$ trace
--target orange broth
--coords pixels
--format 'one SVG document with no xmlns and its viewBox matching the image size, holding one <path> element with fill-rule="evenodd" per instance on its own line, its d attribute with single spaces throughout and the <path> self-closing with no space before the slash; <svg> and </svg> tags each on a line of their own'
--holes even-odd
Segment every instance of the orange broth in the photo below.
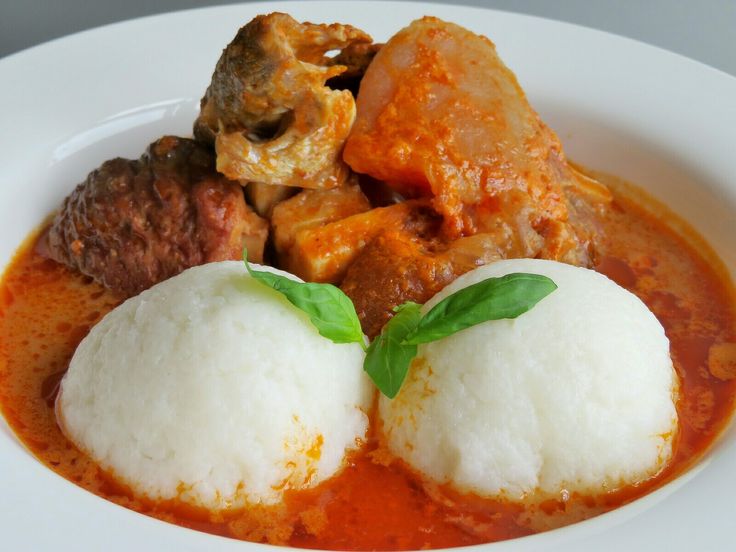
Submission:
<svg viewBox="0 0 736 552">
<path fill-rule="evenodd" d="M 706 245 L 676 217 L 635 189 L 611 178 L 603 178 L 614 189 L 614 205 L 600 220 L 603 235 L 599 245 L 599 270 L 641 297 L 662 323 L 671 342 L 672 358 L 682 383 L 678 408 L 680 429 L 672 461 L 652 479 L 595 497 L 561 494 L 559 499 L 528 507 L 466 495 L 425 484 L 400 462 L 392 458 L 372 436 L 364 450 L 352 456 L 343 472 L 310 490 L 287 492 L 284 505 L 216 515 L 172 501 L 153 503 L 138 499 L 69 443 L 57 427 L 53 406 L 59 382 L 76 347 L 89 328 L 123 299 L 89 279 L 47 259 L 36 249 L 37 235 L 32 236 L 20 249 L 5 272 L 0 289 L 0 408 L 19 439 L 48 467 L 91 492 L 133 510 L 189 528 L 242 539 L 311 548 L 369 550 L 440 548 L 508 539 L 563 525 L 613 509 L 654 489 L 681 473 L 703 454 L 727 424 L 734 409 L 736 360 L 728 358 L 715 375 L 709 371 L 708 357 L 712 345 L 736 343 L 736 296 L 725 269 Z"/>
</svg>

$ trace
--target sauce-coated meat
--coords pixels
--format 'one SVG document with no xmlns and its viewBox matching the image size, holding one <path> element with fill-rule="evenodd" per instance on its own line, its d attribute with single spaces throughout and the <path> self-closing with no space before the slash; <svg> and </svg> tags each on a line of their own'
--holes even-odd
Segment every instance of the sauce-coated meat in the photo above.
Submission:
<svg viewBox="0 0 736 552">
<path fill-rule="evenodd" d="M 140 160 L 114 159 L 105 162 L 68 196 L 54 219 L 48 234 L 48 247 L 51 258 L 80 271 L 114 290 L 133 295 L 192 266 L 214 261 L 241 258 L 243 246 L 248 246 L 251 259 L 260 263 L 268 230 L 267 223 L 252 211 L 245 202 L 241 186 L 224 178 L 214 171 L 214 157 L 206 148 L 189 139 L 166 136 L 151 144 Z"/>
<path fill-rule="evenodd" d="M 513 73 L 500 60 L 491 41 L 453 24 L 429 16 L 416 21 L 392 37 L 375 56 L 362 79 L 357 102 L 358 114 L 344 151 L 344 158 L 353 170 L 386 182 L 408 197 L 431 196 L 434 209 L 443 216 L 443 234 L 450 240 L 478 233 L 494 235 L 500 248 L 510 247 L 521 251 L 524 258 L 538 256 L 589 266 L 590 261 L 584 240 L 579 240 L 574 227 L 569 226 L 565 187 L 575 185 L 557 137 L 539 118 L 529 104 Z"/>
<path fill-rule="evenodd" d="M 428 241 L 410 233 L 386 233 L 359 252 L 341 285 L 356 305 L 365 332 L 374 336 L 392 315 L 394 307 L 406 301 L 424 302 L 456 277 L 480 265 L 503 258 L 545 258 L 587 267 L 595 263 L 596 224 L 592 215 L 608 208 L 612 196 L 605 186 L 579 173 L 568 164 L 558 139 L 533 110 L 512 72 L 502 63 L 491 40 L 435 18 L 424 17 L 397 33 L 376 53 L 360 83 L 357 118 L 345 147 L 344 158 L 352 169 L 384 182 L 406 197 L 426 199 L 442 220 L 441 230 Z"/>
<path fill-rule="evenodd" d="M 194 126 L 196 139 L 214 143 L 217 153 L 217 169 L 225 175 L 242 183 L 257 182 L 271 185 L 313 188 L 332 188 L 344 182 L 349 172 L 341 158 L 342 147 L 355 117 L 355 103 L 351 92 L 332 89 L 325 85 L 326 81 L 343 73 L 347 66 L 332 63 L 325 54 L 330 50 L 343 49 L 352 44 L 366 44 L 372 42 L 369 35 L 349 25 L 300 23 L 287 14 L 273 13 L 255 18 L 239 30 L 236 36 L 223 52 L 213 74 L 211 83 L 201 101 L 201 112 Z"/>
<path fill-rule="evenodd" d="M 354 303 L 363 330 L 371 339 L 380 333 L 381 329 L 393 315 L 392 308 L 407 301 L 424 303 L 458 276 L 454 271 L 452 265 L 446 259 L 432 255 L 423 241 L 407 231 L 386 231 L 373 240 L 351 265 L 341 287 Z"/>
</svg>

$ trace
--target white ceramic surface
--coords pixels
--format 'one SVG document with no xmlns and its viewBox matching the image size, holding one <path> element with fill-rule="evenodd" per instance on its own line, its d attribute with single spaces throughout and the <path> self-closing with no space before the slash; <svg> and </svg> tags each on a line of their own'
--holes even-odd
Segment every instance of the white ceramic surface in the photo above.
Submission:
<svg viewBox="0 0 736 552">
<path fill-rule="evenodd" d="M 198 104 L 220 52 L 238 28 L 256 14 L 276 10 L 289 12 L 300 20 L 353 22 L 383 40 L 416 17 L 430 13 L 463 25 L 494 40 L 503 59 L 516 72 L 533 105 L 561 137 L 570 156 L 581 163 L 640 183 L 693 224 L 717 250 L 733 276 L 736 264 L 736 78 L 671 53 L 602 32 L 522 15 L 435 4 L 359 2 L 250 3 L 252 4 L 175 13 L 118 24 L 67 37 L 0 60 L 0 104 L 3 110 L 0 150 L 0 266 L 4 266 L 23 239 L 90 170 L 114 155 L 137 157 L 151 140 L 164 133 L 189 134 Z M 35 461 L 0 420 L 0 548 L 8 550 L 254 550 L 260 547 L 175 527 L 113 505 L 69 483 Z M 491 550 L 619 550 L 623 549 L 718 550 L 733 549 L 733 497 L 736 493 L 736 430 L 732 425 L 713 450 L 689 473 L 663 488 L 617 511 L 560 530 L 485 547 Z"/>
</svg>

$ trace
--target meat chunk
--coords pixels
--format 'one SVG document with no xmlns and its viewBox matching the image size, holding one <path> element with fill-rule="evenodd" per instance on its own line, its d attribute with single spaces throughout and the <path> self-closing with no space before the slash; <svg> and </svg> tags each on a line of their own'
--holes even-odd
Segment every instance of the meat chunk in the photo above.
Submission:
<svg viewBox="0 0 736 552">
<path fill-rule="evenodd" d="M 243 246 L 248 247 L 251 259 L 260 263 L 269 226 L 246 205 L 241 186 L 215 173 L 213 155 L 205 148 L 192 140 L 167 136 L 151 144 L 139 160 L 115 159 L 105 162 L 68 196 L 53 221 L 48 236 L 48 244 L 51 257 L 99 281 L 106 286 L 131 296 L 192 266 L 214 261 L 241 258 Z"/>
<path fill-rule="evenodd" d="M 407 301 L 424 303 L 457 276 L 448 262 L 431 254 L 425 243 L 410 232 L 393 230 L 384 232 L 371 241 L 350 266 L 341 287 L 354 304 L 364 332 L 371 340 L 380 333 L 382 327 L 393 315 L 392 308 Z"/>
<path fill-rule="evenodd" d="M 282 220 L 287 218 L 280 208 L 290 202 L 281 203 L 275 210 L 273 219 L 275 242 L 283 268 L 309 281 L 336 283 L 341 282 L 349 266 L 367 244 L 384 231 L 392 229 L 399 230 L 410 228 L 426 227 L 432 223 L 436 226 L 436 217 L 426 203 L 411 201 L 389 206 L 367 210 L 368 204 L 364 197 L 363 210 L 355 214 L 341 218 L 328 219 L 316 222 L 329 213 L 318 211 L 312 216 L 305 217 L 306 225 L 300 222 L 287 226 L 283 225 Z M 361 208 L 360 203 L 356 202 L 352 207 Z M 301 196 L 295 196 L 294 201 Z"/>
<path fill-rule="evenodd" d="M 342 49 L 352 44 L 371 43 L 370 35 L 348 25 L 300 23 L 282 12 L 257 17 L 239 30 L 235 38 L 225 49 L 216 66 L 211 83 L 201 101 L 201 111 L 194 127 L 195 136 L 202 141 L 214 142 L 217 152 L 217 170 L 241 183 L 258 182 L 266 184 L 312 188 L 331 188 L 344 183 L 348 171 L 341 157 L 342 148 L 355 116 L 354 98 L 350 92 L 330 89 L 324 82 L 344 72 L 345 66 L 332 64 L 325 54 L 331 49 Z"/>
<path fill-rule="evenodd" d="M 378 334 L 387 321 L 393 316 L 393 308 L 407 301 L 424 303 L 460 275 L 485 264 L 503 258 L 503 252 L 499 250 L 493 237 L 483 234 L 462 238 L 450 243 L 431 237 L 431 232 L 423 237 L 416 226 L 407 226 L 402 229 L 384 231 L 373 240 L 358 254 L 348 270 L 341 287 L 354 303 L 364 332 L 371 338 Z"/>
<path fill-rule="evenodd" d="M 449 240 L 480 233 L 496 236 L 499 248 L 519 256 L 552 258 L 583 265 L 590 264 L 589 245 L 570 223 L 566 188 L 575 184 L 558 139 L 532 109 L 512 72 L 501 62 L 491 41 L 455 25 L 426 16 L 396 34 L 378 52 L 364 75 L 357 101 L 358 115 L 344 150 L 344 159 L 356 171 L 386 182 L 408 197 L 431 197 L 434 209 L 443 216 L 443 235 Z"/>
<path fill-rule="evenodd" d="M 348 185 L 328 190 L 304 190 L 290 199 L 282 202 L 275 207 L 271 221 L 273 229 L 273 241 L 279 262 L 283 266 L 295 266 L 296 264 L 292 250 L 302 233 L 322 227 L 326 225 L 369 210 L 370 204 L 356 183 L 352 183 Z"/>
<path fill-rule="evenodd" d="M 582 244 L 585 251 L 595 239 L 602 210 L 609 208 L 611 193 L 606 187 L 572 168 L 575 184 L 566 189 L 570 215 L 569 224 L 547 228 L 544 241 L 535 233 L 520 232 L 504 234 L 504 226 L 500 225 L 496 231 L 480 233 L 449 241 L 439 233 L 407 226 L 399 231 L 384 230 L 370 243 L 358 252 L 348 270 L 341 286 L 354 302 L 365 333 L 372 339 L 393 315 L 393 308 L 407 301 L 423 303 L 457 277 L 475 268 L 500 259 L 529 256 L 541 243 L 542 249 L 538 256 L 579 264 L 579 250 L 563 250 L 571 243 Z M 575 234 L 574 240 L 564 236 L 552 237 L 551 232 L 569 232 L 574 228 Z M 527 242 L 518 238 L 525 235 L 535 237 L 541 242 Z"/>
</svg>

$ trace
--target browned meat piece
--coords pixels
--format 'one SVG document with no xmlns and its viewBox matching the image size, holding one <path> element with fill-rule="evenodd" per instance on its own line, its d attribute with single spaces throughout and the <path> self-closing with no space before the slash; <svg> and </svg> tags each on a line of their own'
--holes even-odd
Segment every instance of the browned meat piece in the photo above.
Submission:
<svg viewBox="0 0 736 552">
<path fill-rule="evenodd" d="M 436 230 L 437 223 L 432 228 L 408 225 L 398 231 L 384 230 L 366 246 L 357 252 L 346 274 L 341 287 L 354 302 L 365 333 L 372 338 L 392 316 L 394 307 L 408 301 L 423 303 L 457 277 L 475 268 L 500 259 L 522 257 L 529 254 L 529 244 L 523 240 L 505 238 L 498 232 L 481 233 L 447 242 Z M 585 247 L 566 250 L 562 247 L 571 241 L 558 237 L 552 233 L 566 231 L 567 226 L 552 226 L 546 229 L 545 243 L 538 256 L 578 264 L 583 250 L 587 258 L 597 231 L 597 219 L 601 210 L 608 208 L 611 197 L 607 188 L 596 181 L 588 178 L 573 169 L 576 184 L 567 189 L 570 213 L 569 224 L 575 228 L 578 240 Z"/>
<path fill-rule="evenodd" d="M 310 188 L 332 188 L 344 183 L 349 171 L 341 158 L 342 147 L 355 117 L 355 103 L 351 92 L 329 89 L 324 82 L 344 72 L 345 66 L 331 64 L 326 54 L 329 50 L 342 49 L 351 44 L 372 42 L 369 35 L 349 25 L 300 23 L 282 12 L 257 17 L 241 28 L 234 39 L 225 49 L 216 66 L 211 83 L 201 101 L 201 111 L 193 129 L 197 139 L 216 144 L 218 171 L 244 184 L 249 182 Z"/>
<path fill-rule="evenodd" d="M 114 159 L 104 163 L 66 198 L 49 231 L 48 242 L 51 257 L 101 282 L 106 286 L 131 296 L 192 266 L 214 261 L 241 258 L 243 246 L 247 246 L 252 260 L 261 261 L 268 225 L 245 204 L 242 188 L 215 172 L 213 156 L 207 149 L 191 140 L 168 136 L 153 142 L 139 160 Z"/>
<path fill-rule="evenodd" d="M 457 276 L 449 262 L 432 254 L 427 248 L 427 244 L 406 231 L 387 231 L 372 240 L 350 266 L 341 288 L 353 301 L 364 332 L 371 339 L 378 334 L 383 326 L 393 315 L 392 308 L 407 301 L 424 303 Z"/>
<path fill-rule="evenodd" d="M 428 229 L 430 235 L 435 232 L 439 222 L 435 214 L 433 224 L 429 226 L 419 218 L 416 223 L 399 230 L 389 230 L 380 234 L 361 251 L 349 268 L 341 287 L 354 303 L 364 331 L 371 338 L 378 334 L 383 326 L 393 315 L 393 308 L 407 301 L 423 303 L 459 276 L 479 266 L 503 258 L 503 252 L 499 249 L 492 235 L 480 234 L 460 239 L 448 244 L 428 236 L 421 237 Z"/>
</svg>

